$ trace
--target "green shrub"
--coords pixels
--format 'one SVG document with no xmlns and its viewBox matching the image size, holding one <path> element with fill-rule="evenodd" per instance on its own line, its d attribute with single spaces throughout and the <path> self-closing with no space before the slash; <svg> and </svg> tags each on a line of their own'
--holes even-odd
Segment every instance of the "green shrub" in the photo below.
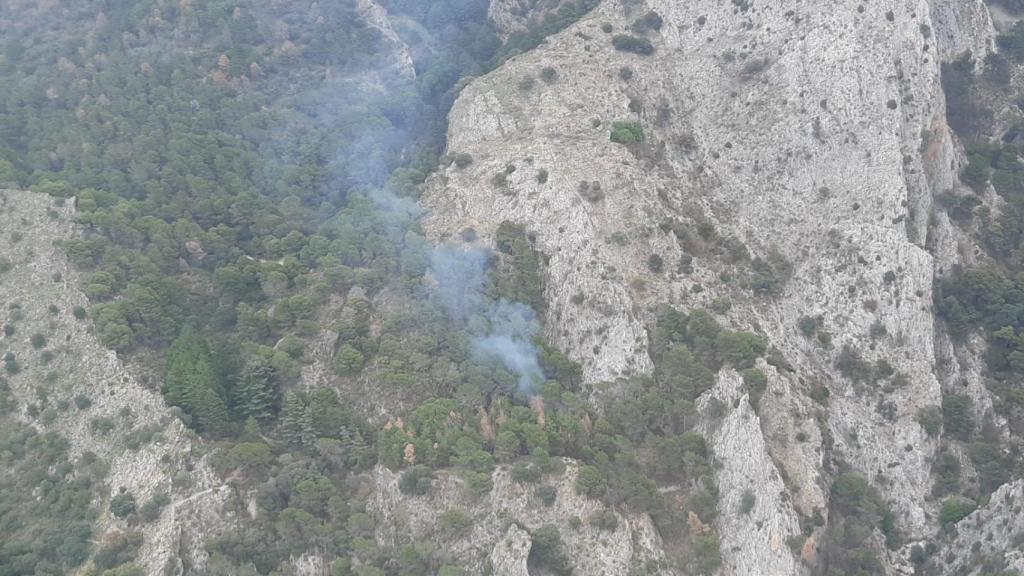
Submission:
<svg viewBox="0 0 1024 576">
<path fill-rule="evenodd" d="M 712 311 L 718 314 L 724 314 L 728 312 L 732 307 L 732 302 L 727 298 L 723 297 L 719 297 L 714 299 L 711 303 L 710 307 Z"/>
<path fill-rule="evenodd" d="M 815 402 L 824 405 L 828 402 L 831 392 L 827 386 L 821 385 L 817 385 L 811 388 L 810 396 Z"/>
<path fill-rule="evenodd" d="M 993 492 L 1000 486 L 1011 480 L 1014 470 L 1014 461 L 1004 453 L 1003 449 L 998 443 L 980 440 L 969 444 L 968 451 L 971 461 L 978 473 L 978 478 L 981 491 L 985 494 Z"/>
<path fill-rule="evenodd" d="M 740 514 L 746 515 L 750 513 L 754 508 L 756 504 L 756 496 L 751 490 L 747 489 L 744 492 L 741 498 L 740 509 Z"/>
<path fill-rule="evenodd" d="M 723 329 L 715 338 L 715 349 L 717 357 L 723 362 L 738 368 L 746 368 L 751 366 L 757 358 L 762 357 L 767 350 L 767 343 L 763 337 L 747 332 L 735 332 Z"/>
<path fill-rule="evenodd" d="M 15 356 L 12 352 L 6 352 L 3 357 L 4 368 L 7 373 L 11 375 L 14 375 L 20 372 L 21 368 Z"/>
<path fill-rule="evenodd" d="M 615 143 L 626 144 L 638 143 L 644 141 L 644 131 L 640 124 L 636 122 L 618 121 L 614 121 L 610 136 L 610 140 Z"/>
<path fill-rule="evenodd" d="M 523 226 L 504 220 L 495 232 L 494 242 L 498 255 L 498 260 L 492 272 L 492 280 L 490 294 L 497 298 L 503 298 L 509 301 L 524 303 L 540 313 L 546 309 L 546 301 L 543 294 L 544 286 L 541 255 L 534 247 L 529 235 Z"/>
<path fill-rule="evenodd" d="M 936 456 L 935 462 L 933 463 L 932 470 L 936 477 L 933 489 L 933 494 L 939 496 L 954 493 L 959 490 L 961 474 L 961 464 L 959 459 L 949 450 L 944 448 Z"/>
<path fill-rule="evenodd" d="M 594 512 L 588 519 L 588 523 L 597 529 L 606 531 L 613 532 L 617 529 L 618 523 L 618 517 L 613 510 L 607 508 Z"/>
<path fill-rule="evenodd" d="M 472 527 L 472 520 L 463 510 L 452 509 L 444 512 L 438 516 L 437 528 L 443 534 L 450 536 L 459 536 L 467 532 Z"/>
<path fill-rule="evenodd" d="M 110 511 L 115 516 L 122 519 L 136 512 L 136 498 L 130 493 L 124 492 L 112 497 L 110 504 Z"/>
<path fill-rule="evenodd" d="M 943 420 L 943 414 L 941 408 L 937 406 L 927 406 L 919 409 L 915 417 L 916 420 L 921 426 L 929 437 L 936 437 L 940 433 Z"/>
<path fill-rule="evenodd" d="M 977 192 L 983 192 L 989 181 L 991 176 L 991 172 L 990 162 L 987 156 L 977 153 L 969 155 L 969 161 L 960 174 L 960 178 L 964 183 Z"/>
<path fill-rule="evenodd" d="M 691 493 L 688 503 L 689 508 L 705 523 L 711 523 L 718 515 L 718 504 L 716 495 L 707 489 L 702 488 L 696 490 Z"/>
<path fill-rule="evenodd" d="M 855 382 L 866 382 L 871 380 L 872 376 L 872 369 L 871 364 L 863 359 L 853 347 L 848 344 L 843 346 L 836 360 L 835 364 L 837 368 L 844 377 Z"/>
<path fill-rule="evenodd" d="M 644 34 L 650 31 L 659 31 L 663 24 L 663 20 L 657 12 L 653 11 L 649 11 L 633 22 L 630 29 L 635 33 L 640 34 Z"/>
<path fill-rule="evenodd" d="M 968 498 L 957 496 L 953 496 L 943 501 L 939 515 L 939 521 L 942 526 L 949 526 L 955 524 L 973 512 L 977 507 L 976 502 Z"/>
<path fill-rule="evenodd" d="M 117 424 L 111 419 L 104 416 L 89 419 L 89 427 L 98 435 L 102 436 L 110 434 L 113 429 L 117 427 Z"/>
<path fill-rule="evenodd" d="M 93 557 L 93 562 L 98 569 L 105 570 L 113 568 L 134 560 L 143 541 L 143 536 L 135 531 L 116 535 L 102 547 Z"/>
<path fill-rule="evenodd" d="M 972 93 L 975 83 L 974 58 L 968 50 L 951 62 L 943 62 L 941 66 L 941 81 L 946 100 L 946 110 L 947 122 L 954 131 L 963 138 L 970 140 L 980 137 L 994 118 L 992 111 L 982 107 Z"/>
<path fill-rule="evenodd" d="M 144 523 L 152 522 L 158 518 L 162 509 L 170 503 L 170 497 L 164 493 L 158 493 L 140 507 L 139 512 L 139 519 Z"/>
<path fill-rule="evenodd" d="M 357 374 L 362 370 L 365 365 L 366 360 L 364 354 L 351 344 L 345 343 L 339 348 L 334 357 L 333 365 L 337 373 L 343 375 L 350 375 Z"/>
<path fill-rule="evenodd" d="M 660 383 L 674 393 L 678 393 L 687 400 L 692 401 L 714 385 L 714 372 L 706 367 L 696 355 L 692 353 L 685 344 L 672 344 L 661 355 L 655 366 L 655 376 Z"/>
<path fill-rule="evenodd" d="M 973 401 L 969 396 L 949 394 L 943 396 L 942 405 L 943 426 L 946 434 L 961 441 L 968 442 L 974 434 L 975 424 L 973 409 Z"/>
<path fill-rule="evenodd" d="M 760 401 L 767 387 L 768 379 L 764 372 L 756 368 L 749 368 L 742 372 L 743 381 L 748 393 L 751 404 L 756 410 L 759 407 Z"/>
<path fill-rule="evenodd" d="M 45 347 L 47 343 L 47 339 L 43 334 L 39 333 L 35 333 L 30 337 L 30 342 L 33 348 L 38 349 Z"/>
<path fill-rule="evenodd" d="M 435 477 L 434 472 L 427 467 L 422 465 L 417 465 L 411 467 L 403 473 L 399 481 L 398 486 L 401 493 L 408 495 L 425 495 L 429 490 Z"/>
<path fill-rule="evenodd" d="M 529 483 L 535 483 L 540 481 L 542 477 L 542 472 L 541 467 L 533 463 L 525 461 L 519 461 L 512 466 L 511 473 L 512 478 L 515 482 L 524 484 Z"/>
<path fill-rule="evenodd" d="M 869 336 L 873 339 L 878 339 L 883 337 L 887 335 L 887 329 L 884 323 L 877 319 L 869 328 Z"/>
<path fill-rule="evenodd" d="M 884 574 L 877 552 L 872 545 L 872 534 L 876 528 L 885 536 L 887 547 L 894 548 L 900 543 L 893 521 L 893 515 L 877 490 L 864 478 L 852 473 L 843 473 L 836 478 L 831 489 L 829 523 L 820 541 L 819 548 L 819 557 L 824 565 L 839 574 Z"/>
<path fill-rule="evenodd" d="M 1024 22 L 1017 22 L 1008 32 L 997 36 L 996 41 L 997 46 L 1000 48 L 1000 52 L 1009 56 L 1014 60 L 1019 62 L 1024 60 Z"/>
<path fill-rule="evenodd" d="M 549 506 L 553 505 L 557 497 L 557 491 L 553 486 L 547 485 L 541 485 L 536 488 L 534 492 L 535 496 L 537 496 L 545 506 Z"/>
<path fill-rule="evenodd" d="M 607 489 L 607 482 L 604 476 L 599 469 L 594 466 L 588 465 L 582 465 L 579 468 L 575 485 L 576 493 L 593 498 L 599 498 L 603 496 Z"/>
<path fill-rule="evenodd" d="M 803 334 L 808 337 L 812 336 L 817 330 L 819 326 L 819 322 L 816 318 L 808 316 L 801 316 L 798 321 L 798 327 Z"/>
<path fill-rule="evenodd" d="M 781 294 L 783 287 L 792 275 L 794 266 L 780 253 L 773 250 L 764 258 L 754 258 L 750 263 L 750 269 L 747 274 L 746 285 L 753 293 L 762 296 L 771 297 Z"/>
<path fill-rule="evenodd" d="M 716 535 L 712 534 L 695 536 L 692 543 L 693 547 L 693 557 L 697 573 L 704 574 L 708 574 L 712 573 L 721 565 L 722 561 L 719 541 Z"/>
<path fill-rule="evenodd" d="M 528 566 L 532 566 L 530 573 L 537 573 L 545 568 L 558 576 L 567 576 L 572 574 L 574 569 L 571 558 L 566 554 L 560 534 L 557 527 L 549 524 L 534 530 L 531 535 L 532 544 L 528 558 Z"/>
<path fill-rule="evenodd" d="M 633 53 L 641 55 L 652 55 L 655 49 L 651 41 L 645 38 L 622 34 L 618 34 L 613 36 L 612 42 L 615 49 L 619 51 Z"/>
</svg>

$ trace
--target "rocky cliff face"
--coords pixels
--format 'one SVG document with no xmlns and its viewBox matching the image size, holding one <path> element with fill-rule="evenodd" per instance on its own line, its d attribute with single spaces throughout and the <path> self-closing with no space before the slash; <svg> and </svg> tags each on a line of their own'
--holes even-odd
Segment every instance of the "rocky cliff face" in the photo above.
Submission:
<svg viewBox="0 0 1024 576">
<path fill-rule="evenodd" d="M 513 33 L 525 31 L 531 23 L 537 23 L 547 14 L 555 10 L 563 4 L 563 0 L 494 0 L 489 3 L 488 15 L 494 24 L 498 32 L 504 39 Z"/>
<path fill-rule="evenodd" d="M 577 495 L 575 488 L 577 465 L 568 460 L 564 472 L 552 479 L 548 485 L 554 489 L 554 499 L 548 504 L 535 493 L 536 485 L 515 483 L 507 469 L 500 469 L 493 474 L 493 489 L 485 496 L 477 498 L 460 478 L 442 474 L 427 496 L 405 496 L 398 489 L 399 476 L 382 467 L 376 469 L 374 479 L 375 491 L 367 508 L 378 521 L 377 540 L 384 545 L 393 545 L 410 536 L 416 539 L 440 537 L 451 543 L 446 552 L 459 559 L 459 566 L 468 574 L 484 574 L 488 565 L 495 576 L 528 576 L 527 565 L 532 545 L 529 531 L 550 524 L 560 528 L 566 552 L 574 561 L 577 574 L 628 574 L 634 567 L 648 565 L 657 566 L 664 557 L 661 540 L 648 517 L 641 515 L 626 516 L 613 512 L 618 527 L 610 531 L 590 525 L 587 519 L 604 508 L 599 501 Z M 470 521 L 470 527 L 445 533 L 439 516 L 453 510 L 463 513 Z M 565 526 L 574 516 L 580 524 L 571 530 Z M 650 574 L 662 574 L 658 569 Z"/>
<path fill-rule="evenodd" d="M 973 576 L 987 573 L 986 559 L 1002 556 L 1006 570 L 1024 571 L 1024 526 L 1021 500 L 1024 496 L 1024 482 L 1018 481 L 1003 486 L 993 493 L 987 506 L 975 512 L 957 524 L 957 530 L 942 543 L 942 551 L 935 562 L 939 574 L 967 574 Z"/>
<path fill-rule="evenodd" d="M 738 377 L 723 375 L 712 394 L 731 407 L 709 437 L 724 466 L 718 477 L 725 510 L 745 487 L 756 486 L 773 520 L 751 533 L 750 521 L 725 511 L 720 521 L 726 565 L 735 574 L 790 574 L 803 570 L 781 542 L 799 531 L 796 518 L 826 511 L 830 467 L 841 459 L 881 489 L 897 513 L 899 527 L 911 542 L 932 537 L 937 505 L 929 495 L 931 460 L 936 446 L 914 418 L 920 409 L 940 404 L 943 385 L 979 378 L 977 350 L 955 350 L 935 321 L 932 303 L 932 279 L 950 265 L 970 259 L 971 245 L 934 206 L 938 195 L 958 186 L 959 146 L 945 122 L 939 63 L 967 49 L 981 55 L 991 48 L 994 31 L 981 0 L 890 1 L 841 5 L 821 3 L 608 0 L 574 26 L 466 87 L 450 115 L 448 153 L 472 156 L 472 164 L 450 165 L 435 176 L 425 196 L 428 232 L 441 241 L 472 228 L 484 244 L 503 220 L 524 224 L 536 237 L 536 247 L 547 256 L 547 336 L 582 364 L 590 383 L 652 371 L 645 328 L 659 303 L 685 309 L 717 307 L 731 326 L 763 333 L 785 361 L 764 367 L 770 381 L 756 415 L 739 392 Z M 661 29 L 645 32 L 654 53 L 645 55 L 614 49 L 612 39 L 650 10 L 661 16 Z M 855 366 L 890 366 L 897 376 L 887 388 L 846 369 Z M 642 142 L 613 143 L 612 130 L 642 128 Z M 825 406 L 812 399 L 811 391 L 823 385 L 832 393 Z M 904 566 L 906 554 L 893 554 L 892 566 Z M 801 317 L 817 320 L 811 329 L 798 326 Z"/>
<path fill-rule="evenodd" d="M 700 426 L 716 457 L 723 575 L 810 574 L 820 525 L 801 548 L 790 544 L 817 515 L 827 527 L 829 485 L 840 461 L 878 486 L 893 508 L 907 544 L 885 559 L 888 574 L 912 574 L 912 546 L 935 545 L 935 573 L 981 574 L 981 557 L 1005 551 L 1008 566 L 1023 571 L 1021 481 L 1004 486 L 950 534 L 938 534 L 937 503 L 930 493 L 935 442 L 915 420 L 920 409 L 939 405 L 943 389 L 971 394 L 981 415 L 993 405 L 981 381 L 983 343 L 953 344 L 933 315 L 932 278 L 974 258 L 974 246 L 935 206 L 938 195 L 958 187 L 962 148 L 946 125 L 939 64 L 967 50 L 980 56 L 993 48 L 993 25 L 982 0 L 893 0 L 846 4 L 768 0 L 606 0 L 578 23 L 467 85 L 450 116 L 448 152 L 473 159 L 441 168 L 425 191 L 426 229 L 436 240 L 454 239 L 469 228 L 485 246 L 503 220 L 525 225 L 546 260 L 547 337 L 583 365 L 588 385 L 653 371 L 646 332 L 658 305 L 716 310 L 723 325 L 764 334 L 776 352 L 758 366 L 768 377 L 767 391 L 755 406 L 736 371 L 724 370 L 698 403 Z M 77 455 L 89 449 L 110 462 L 109 493 L 126 490 L 143 503 L 160 491 L 172 499 L 154 522 L 140 526 L 146 537 L 140 560 L 148 574 L 201 572 L 204 538 L 231 521 L 222 511 L 232 492 L 212 473 L 201 443 L 173 417 L 153 382 L 103 348 L 72 310 L 87 303 L 79 278 L 53 240 L 73 237 L 72 208 L 35 193 L 0 191 L 3 221 L 16 223 L 19 241 L 0 237 L 0 255 L 15 266 L 0 278 L 0 305 L 19 304 L 24 324 L 16 337 L 0 340 L 25 366 L 9 379 L 19 419 L 68 437 Z M 385 546 L 438 535 L 440 513 L 457 509 L 472 521 L 462 531 L 442 536 L 466 573 L 524 576 L 530 573 L 531 531 L 555 523 L 580 574 L 672 574 L 664 560 L 671 550 L 647 517 L 612 511 L 619 528 L 606 532 L 586 522 L 604 506 L 575 492 L 576 464 L 567 460 L 565 472 L 547 479 L 555 492 L 550 504 L 501 467 L 492 475 L 493 491 L 478 497 L 456 476 L 443 473 L 427 496 L 409 496 L 398 490 L 399 476 L 383 468 L 374 469 L 368 510 L 377 522 L 376 539 Z M 505 37 L 563 4 L 557 0 L 493 0 L 489 14 Z M 383 70 L 414 76 L 411 55 L 378 3 L 364 0 L 359 10 L 395 48 Z M 336 334 L 324 330 L 302 375 L 307 388 L 331 381 L 329 362 Z M 91 404 L 50 415 L 34 412 L 38 382 L 47 382 L 53 399 L 88 396 Z M 613 36 L 621 34 L 649 40 L 651 54 L 615 50 Z M 389 404 L 370 379 L 360 408 L 369 413 Z M 46 366 L 27 337 L 44 330 L 55 356 Z M 326 570 L 323 557 L 295 558 L 295 573 L 318 574 Z M 100 521 L 104 531 L 128 530 L 127 524 L 105 512 Z M 630 30 L 650 10 L 660 15 L 660 26 Z M 895 373 L 883 383 L 861 372 L 877 373 L 882 365 Z M 114 426 L 100 438 L 96 421 Z M 741 514 L 748 494 L 757 504 Z M 133 450 L 138 437 L 153 439 Z"/>
<path fill-rule="evenodd" d="M 204 563 L 203 538 L 225 524 L 219 510 L 231 490 L 222 486 L 207 464 L 202 447 L 165 404 L 155 382 L 148 382 L 99 343 L 87 318 L 76 318 L 75 309 L 88 306 L 79 276 L 57 243 L 76 237 L 72 201 L 60 205 L 44 194 L 0 189 L 0 207 L 5 225 L 0 242 L 0 258 L 11 263 L 10 270 L 0 275 L 0 301 L 4 323 L 14 327 L 15 333 L 0 339 L 5 353 L 14 354 L 22 370 L 7 377 L 15 408 L 15 417 L 42 430 L 57 432 L 69 441 L 74 458 L 90 451 L 110 465 L 106 483 L 109 493 L 96 503 L 101 510 L 100 533 L 108 536 L 131 528 L 108 511 L 109 498 L 123 491 L 132 494 L 140 506 L 160 492 L 170 499 L 155 520 L 130 529 L 142 530 L 146 539 L 138 557 L 147 574 L 180 574 Z M 31 342 L 34 334 L 42 334 L 47 343 Z"/>
</svg>

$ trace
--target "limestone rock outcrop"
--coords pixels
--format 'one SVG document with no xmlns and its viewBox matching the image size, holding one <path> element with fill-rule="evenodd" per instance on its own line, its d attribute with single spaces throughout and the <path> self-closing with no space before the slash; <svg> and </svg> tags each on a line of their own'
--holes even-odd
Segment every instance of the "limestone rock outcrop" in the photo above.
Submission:
<svg viewBox="0 0 1024 576">
<path fill-rule="evenodd" d="M 939 405 L 947 373 L 937 371 L 936 351 L 952 346 L 937 324 L 932 303 L 933 277 L 960 259 L 968 242 L 935 207 L 938 196 L 959 186 L 960 146 L 946 124 L 940 63 L 968 49 L 980 55 L 993 45 L 994 30 L 982 1 L 927 0 L 854 4 L 648 0 L 644 3 L 608 0 L 569 29 L 466 86 L 450 115 L 448 153 L 467 155 L 474 161 L 443 167 L 425 191 L 426 229 L 437 240 L 455 239 L 468 228 L 485 244 L 503 220 L 525 225 L 546 258 L 547 337 L 583 365 L 586 381 L 594 383 L 652 371 L 645 330 L 659 304 L 690 309 L 724 303 L 723 323 L 765 335 L 787 368 L 765 367 L 770 380 L 756 416 L 742 400 L 724 414 L 725 435 L 715 441 L 730 502 L 745 479 L 728 462 L 741 458 L 735 436 L 751 438 L 740 447 L 765 464 L 763 482 L 775 472 L 785 477 L 791 505 L 777 500 L 781 538 L 794 529 L 795 513 L 807 517 L 826 511 L 829 480 L 824 463 L 839 459 L 881 487 L 898 516 L 900 529 L 911 539 L 934 533 L 937 503 L 930 496 L 930 467 L 936 444 L 915 420 L 919 410 Z M 769 555 L 741 546 L 722 546 L 727 565 L 738 575 L 801 570 L 793 560 L 768 561 Z M 888 388 L 836 367 L 844 359 L 886 368 L 898 376 Z M 634 24 L 650 10 L 661 18 L 660 28 L 637 32 Z M 819 336 L 809 335 L 797 325 L 801 317 L 817 319 Z M 617 35 L 646 38 L 632 46 L 614 43 Z M 828 403 L 813 400 L 812 389 L 828 387 Z M 736 521 L 729 511 L 720 521 L 726 534 Z"/>
<path fill-rule="evenodd" d="M 649 518 L 644 515 L 625 515 L 613 510 L 618 526 L 610 531 L 591 525 L 588 521 L 593 514 L 605 510 L 600 500 L 579 496 L 574 488 L 578 466 L 567 459 L 564 471 L 545 479 L 543 484 L 554 489 L 554 499 L 547 504 L 536 492 L 537 485 L 514 482 L 508 468 L 499 468 L 492 475 L 493 489 L 484 496 L 475 496 L 460 478 L 450 473 L 441 473 L 427 495 L 405 495 L 398 489 L 399 475 L 381 466 L 374 470 L 374 491 L 367 508 L 377 522 L 377 541 L 386 546 L 418 539 L 441 536 L 449 543 L 445 551 L 458 560 L 458 565 L 468 574 L 484 573 L 485 561 L 489 561 L 496 575 L 524 576 L 531 546 L 530 532 L 548 524 L 557 528 L 564 544 L 565 552 L 572 560 L 578 574 L 628 574 L 633 565 L 656 564 L 665 557 L 661 540 Z M 468 524 L 454 534 L 443 534 L 439 528 L 439 516 L 453 510 L 462 512 Z"/>
<path fill-rule="evenodd" d="M 227 524 L 220 511 L 230 492 L 210 469 L 201 444 L 169 410 L 158 389 L 159 383 L 147 379 L 99 343 L 88 318 L 76 318 L 75 309 L 88 307 L 81 276 L 70 264 L 58 242 L 75 238 L 78 232 L 73 224 L 73 200 L 60 203 L 45 194 L 0 189 L 0 207 L 5 221 L 17 224 L 3 231 L 0 256 L 11 264 L 10 270 L 0 275 L 0 303 L 5 313 L 18 309 L 17 331 L 1 340 L 4 350 L 19 359 L 21 371 L 6 378 L 16 406 L 12 416 L 40 430 L 56 432 L 68 440 L 73 458 L 90 451 L 110 465 L 106 482 L 109 494 L 98 505 L 102 510 L 99 533 L 128 530 L 128 526 L 108 511 L 109 498 L 123 490 L 133 495 L 140 506 L 159 492 L 170 499 L 155 521 L 131 528 L 142 531 L 145 537 L 138 561 L 148 574 L 182 574 L 182 561 L 196 569 L 205 563 L 204 538 Z M 42 389 L 53 404 L 64 400 L 65 410 L 43 407 L 41 414 L 29 407 L 38 404 Z M 47 342 L 43 349 L 35 349 L 29 338 L 35 333 L 43 334 Z M 49 351 L 48 362 L 41 357 Z"/>
</svg>

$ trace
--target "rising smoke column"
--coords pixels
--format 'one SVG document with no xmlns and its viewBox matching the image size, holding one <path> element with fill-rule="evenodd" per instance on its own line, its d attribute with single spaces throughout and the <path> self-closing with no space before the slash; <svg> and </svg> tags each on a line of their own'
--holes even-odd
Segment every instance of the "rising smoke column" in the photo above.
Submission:
<svg viewBox="0 0 1024 576">
<path fill-rule="evenodd" d="M 476 248 L 464 248 L 446 243 L 436 248 L 431 255 L 431 275 L 437 284 L 436 293 L 449 315 L 454 321 L 465 324 L 472 339 L 471 350 L 475 359 L 483 361 L 497 361 L 517 377 L 519 392 L 529 395 L 535 394 L 537 385 L 544 379 L 535 340 L 540 328 L 535 312 L 524 304 L 503 299 L 493 299 L 486 294 L 490 256 L 487 250 Z"/>
<path fill-rule="evenodd" d="M 383 58 L 363 74 L 326 79 L 321 87 L 293 99 L 291 112 L 277 137 L 284 142 L 305 138 L 311 126 L 319 126 L 330 156 L 325 168 L 329 184 L 325 199 L 341 206 L 361 197 L 371 201 L 388 234 L 402 245 L 401 267 L 421 272 L 427 267 L 436 284 L 435 292 L 450 318 L 469 332 L 473 359 L 484 362 L 497 362 L 518 378 L 518 390 L 531 396 L 544 379 L 535 342 L 541 328 L 533 310 L 524 304 L 493 298 L 486 294 L 490 256 L 487 250 L 442 244 L 432 250 L 415 225 L 423 211 L 416 199 L 400 188 L 394 177 L 411 168 L 424 169 L 415 159 L 418 152 L 433 143 L 429 136 L 432 125 L 445 119 L 443 113 L 451 102 L 433 101 L 418 90 L 416 73 Z M 268 144 L 266 153 L 275 154 L 278 148 Z M 298 164 L 298 158 L 285 158 Z"/>
</svg>

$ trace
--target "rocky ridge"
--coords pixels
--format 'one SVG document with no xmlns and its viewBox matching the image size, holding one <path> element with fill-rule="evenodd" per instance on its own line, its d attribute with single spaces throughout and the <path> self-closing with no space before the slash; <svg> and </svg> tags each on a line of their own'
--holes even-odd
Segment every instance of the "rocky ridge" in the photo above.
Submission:
<svg viewBox="0 0 1024 576">
<path fill-rule="evenodd" d="M 508 469 L 500 468 L 492 474 L 493 490 L 477 498 L 459 477 L 447 474 L 440 475 L 426 496 L 409 496 L 402 494 L 398 487 L 400 475 L 380 466 L 374 472 L 374 492 L 367 507 L 377 520 L 377 541 L 384 545 L 393 545 L 409 537 L 417 539 L 439 534 L 438 517 L 448 510 L 459 510 L 472 519 L 469 528 L 456 534 L 443 535 L 450 541 L 446 551 L 459 559 L 459 566 L 468 574 L 482 574 L 488 563 L 496 576 L 525 576 L 531 543 L 528 532 L 549 524 L 558 526 L 568 555 L 573 561 L 578 574 L 628 574 L 633 566 L 656 565 L 664 556 L 661 540 L 649 518 L 644 515 L 624 515 L 614 511 L 618 526 L 614 531 L 603 530 L 587 523 L 590 516 L 605 509 L 600 502 L 577 494 L 575 488 L 577 465 L 567 459 L 564 472 L 547 482 L 556 492 L 551 504 L 545 504 L 535 493 L 535 486 L 514 482 Z M 567 528 L 566 524 L 574 517 L 581 521 L 577 528 Z"/>
<path fill-rule="evenodd" d="M 0 257 L 12 263 L 11 269 L 0 275 L 0 304 L 4 321 L 14 326 L 17 332 L 0 340 L 0 346 L 18 359 L 22 371 L 7 378 L 15 403 L 14 417 L 41 430 L 57 432 L 69 441 L 73 458 L 90 451 L 109 464 L 108 493 L 97 505 L 102 511 L 99 533 L 108 535 L 139 529 L 145 537 L 138 561 L 148 574 L 180 574 L 205 562 L 202 542 L 206 535 L 226 524 L 219 511 L 230 493 L 209 467 L 202 446 L 165 404 L 161 394 L 96 339 L 88 319 L 76 319 L 74 310 L 88 306 L 81 278 L 57 243 L 75 237 L 73 200 L 61 203 L 42 193 L 0 190 L 0 213 L 11 226 L 4 229 L 0 245 Z M 108 511 L 109 498 L 123 490 L 133 495 L 140 506 L 159 492 L 171 498 L 155 521 L 131 528 Z M 43 333 L 48 343 L 36 350 L 29 336 Z M 41 403 L 38 390 L 44 390 L 48 401 Z M 54 356 L 48 361 L 42 357 L 47 350 Z"/>
<path fill-rule="evenodd" d="M 960 145 L 946 125 L 939 64 L 968 49 L 980 56 L 993 47 L 994 27 L 983 2 L 921 1 L 847 5 L 650 0 L 645 3 L 606 1 L 575 25 L 465 88 L 450 115 L 448 152 L 471 157 L 473 163 L 443 167 L 425 193 L 427 232 L 443 242 L 470 228 L 485 245 L 503 220 L 524 224 L 547 259 L 547 336 L 583 365 L 587 382 L 594 383 L 652 371 L 645 330 L 659 303 L 691 310 L 728 299 L 727 324 L 765 334 L 788 368 L 763 366 L 770 383 L 756 416 L 741 396 L 735 376 L 723 376 L 710 395 L 730 400 L 712 447 L 725 466 L 718 478 L 725 508 L 751 480 L 786 478 L 784 494 L 764 502 L 780 521 L 766 546 L 722 546 L 727 566 L 736 574 L 799 573 L 805 569 L 774 545 L 796 531 L 795 514 L 807 517 L 826 511 L 830 466 L 839 459 L 880 487 L 892 506 L 909 543 L 933 537 L 938 503 L 930 496 L 930 465 L 937 445 L 915 420 L 920 409 L 940 404 L 943 389 L 968 379 L 982 398 L 980 346 L 954 346 L 937 322 L 932 305 L 932 279 L 954 264 L 970 261 L 973 246 L 934 205 L 940 193 L 959 188 Z M 645 33 L 654 51 L 648 56 L 615 49 L 610 41 L 650 9 L 664 20 L 659 30 Z M 845 351 L 873 366 L 884 360 L 901 379 L 889 392 L 836 367 Z M 759 261 L 777 283 L 774 295 L 743 288 L 748 268 Z M 636 123 L 643 131 L 642 142 L 622 144 L 609 140 L 615 122 Z M 816 317 L 831 341 L 805 336 L 796 320 Z M 725 512 L 718 531 L 726 537 L 737 529 L 735 513 Z M 754 475 L 730 471 L 730 462 L 758 461 Z M 832 393 L 824 407 L 809 394 L 819 384 Z M 890 558 L 893 570 L 910 570 L 905 551 Z"/>
</svg>

